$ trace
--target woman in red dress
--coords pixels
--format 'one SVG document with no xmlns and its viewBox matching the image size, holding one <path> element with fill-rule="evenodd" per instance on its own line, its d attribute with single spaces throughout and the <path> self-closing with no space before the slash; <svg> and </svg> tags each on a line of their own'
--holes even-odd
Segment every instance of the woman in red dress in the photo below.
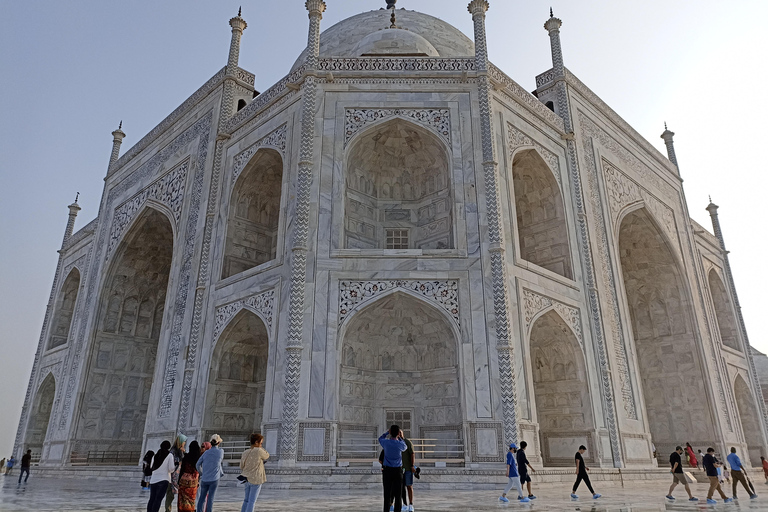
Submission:
<svg viewBox="0 0 768 512">
<path fill-rule="evenodd" d="M 698 462 L 694 452 L 690 444 L 691 443 L 686 443 L 686 447 L 685 452 L 686 450 L 687 457 L 689 464 L 692 468 L 697 468 L 697 464 Z"/>
<path fill-rule="evenodd" d="M 195 467 L 200 455 L 200 447 L 196 440 L 191 442 L 189 448 L 189 450 L 182 459 L 179 477 L 179 486 L 178 497 L 179 495 L 178 508 L 178 512 L 195 512 L 195 500 L 199 483 L 199 475 Z"/>
</svg>

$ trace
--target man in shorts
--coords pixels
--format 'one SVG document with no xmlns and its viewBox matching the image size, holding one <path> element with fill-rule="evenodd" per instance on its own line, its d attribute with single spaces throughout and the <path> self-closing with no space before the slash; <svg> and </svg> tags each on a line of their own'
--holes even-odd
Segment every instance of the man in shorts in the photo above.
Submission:
<svg viewBox="0 0 768 512">
<path fill-rule="evenodd" d="M 693 497 L 687 480 L 682 468 L 681 456 L 683 452 L 683 448 L 681 446 L 677 446 L 675 451 L 670 456 L 669 460 L 671 467 L 670 471 L 673 476 L 673 481 L 666 498 L 670 500 L 676 500 L 672 495 L 673 491 L 678 484 L 682 484 L 684 487 L 689 497 L 689 501 L 694 502 L 698 501 L 698 498 Z"/>
<path fill-rule="evenodd" d="M 415 461 L 415 455 L 412 442 L 408 439 L 404 438 L 407 448 L 402 454 L 402 460 L 404 473 L 403 478 L 403 512 L 414 512 L 413 501 L 413 484 Z"/>
<path fill-rule="evenodd" d="M 520 481 L 523 486 L 527 485 L 528 497 L 531 500 L 536 499 L 536 496 L 532 494 L 531 485 L 531 478 L 528 472 L 528 468 L 535 473 L 535 469 L 530 464 L 525 453 L 527 445 L 527 441 L 521 441 L 520 446 L 516 453 L 517 463 Z"/>
</svg>

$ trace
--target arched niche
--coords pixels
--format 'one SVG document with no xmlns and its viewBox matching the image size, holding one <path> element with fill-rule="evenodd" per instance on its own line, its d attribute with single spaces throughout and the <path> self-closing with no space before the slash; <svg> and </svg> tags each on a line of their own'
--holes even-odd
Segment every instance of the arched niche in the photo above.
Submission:
<svg viewBox="0 0 768 512">
<path fill-rule="evenodd" d="M 755 400 L 750 388 L 741 375 L 737 375 L 734 384 L 734 393 L 740 418 L 744 436 L 749 452 L 749 460 L 753 466 L 760 467 L 761 463 L 760 455 L 763 455 L 763 437 L 759 419 L 757 413 L 759 405 Z"/>
<path fill-rule="evenodd" d="M 588 445 L 594 425 L 587 382 L 586 364 L 582 350 L 573 332 L 563 320 L 553 309 L 538 318 L 532 326 L 530 337 L 530 349 L 533 379 L 533 386 L 544 465 L 572 465 L 574 438 L 579 438 L 579 444 Z"/>
<path fill-rule="evenodd" d="M 741 350 L 739 342 L 738 326 L 730 299 L 722 280 L 713 268 L 708 275 L 708 281 L 716 315 L 718 327 L 722 342 L 727 346 L 735 350 Z"/>
<path fill-rule="evenodd" d="M 436 456 L 446 456 L 462 437 L 463 418 L 460 393 L 458 342 L 451 324 L 443 313 L 425 301 L 403 292 L 396 292 L 378 299 L 353 315 L 343 331 L 340 368 L 340 456 L 353 455 L 354 449 L 370 449 L 374 434 L 393 423 L 399 424 L 409 437 L 437 439 Z"/>
<path fill-rule="evenodd" d="M 619 232 L 619 250 L 624 287 L 629 310 L 641 381 L 652 439 L 659 453 L 671 453 L 680 442 L 689 442 L 693 445 L 707 445 L 715 438 L 712 409 L 706 393 L 707 384 L 693 328 L 693 311 L 677 261 L 651 215 L 643 208 L 629 213 L 622 220 Z"/>
<path fill-rule="evenodd" d="M 51 325 L 50 340 L 49 338 L 48 349 L 52 349 L 66 344 L 68 339 L 80 284 L 80 273 L 77 268 L 73 268 L 67 276 L 59 292 L 55 305 L 55 311 Z"/>
<path fill-rule="evenodd" d="M 76 438 L 84 450 L 106 450 L 137 451 L 141 449 L 159 338 L 161 332 L 173 251 L 173 228 L 167 216 L 152 208 L 146 208 L 137 219 L 115 253 L 101 293 L 95 335 L 89 358 L 89 365 L 78 422 Z"/>
<path fill-rule="evenodd" d="M 46 438 L 55 396 L 56 383 L 53 374 L 49 373 L 43 380 L 36 393 L 33 402 L 25 438 L 26 449 L 30 449 L 35 453 L 40 453 Z"/>
<path fill-rule="evenodd" d="M 518 235 L 521 259 L 528 261 L 570 279 L 573 277 L 566 219 L 562 196 L 558 183 L 549 167 L 536 150 L 530 149 L 516 153 L 513 160 L 512 168 Z"/>
<path fill-rule="evenodd" d="M 263 148 L 258 150 L 237 179 L 233 188 L 230 200 L 222 274 L 222 279 L 238 274 L 254 267 L 275 259 L 277 254 L 278 236 L 282 189 L 283 161 L 280 153 L 272 149 Z"/>
<path fill-rule="evenodd" d="M 345 248 L 368 249 L 454 249 L 450 156 L 444 143 L 432 133 L 410 122 L 397 118 L 372 127 L 354 139 L 347 153 L 345 177 L 345 195 L 344 242 Z"/>
<path fill-rule="evenodd" d="M 269 338 L 266 326 L 259 316 L 244 308 L 231 321 L 218 340 L 210 363 L 205 416 L 206 435 L 217 433 L 233 441 L 246 441 L 251 433 L 260 431 L 263 417 L 269 348 Z"/>
</svg>

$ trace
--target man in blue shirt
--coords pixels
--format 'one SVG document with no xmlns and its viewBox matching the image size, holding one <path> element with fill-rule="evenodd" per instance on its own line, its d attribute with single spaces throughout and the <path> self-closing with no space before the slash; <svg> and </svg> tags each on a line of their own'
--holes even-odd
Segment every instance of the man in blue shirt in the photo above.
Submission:
<svg viewBox="0 0 768 512">
<path fill-rule="evenodd" d="M 403 439 L 403 434 L 398 425 L 392 425 L 389 430 L 379 437 L 379 441 L 384 453 L 382 473 L 384 492 L 384 505 L 383 512 L 389 512 L 393 497 L 394 499 L 394 510 L 400 511 L 402 508 L 402 453 L 408 448 Z"/>
<path fill-rule="evenodd" d="M 731 474 L 733 478 L 732 484 L 733 488 L 733 499 L 737 499 L 737 483 L 741 482 L 752 500 L 758 496 L 750 490 L 746 478 L 746 471 L 739 457 L 736 453 L 736 447 L 730 447 L 730 453 L 727 457 L 727 461 L 731 468 Z"/>
<path fill-rule="evenodd" d="M 506 459 L 508 483 L 502 495 L 498 500 L 505 503 L 509 501 L 506 496 L 513 486 L 518 490 L 518 502 L 526 503 L 531 500 L 527 497 L 523 497 L 523 491 L 518 472 L 515 454 L 518 448 L 516 444 L 514 443 L 509 445 L 509 450 L 507 454 Z"/>
</svg>

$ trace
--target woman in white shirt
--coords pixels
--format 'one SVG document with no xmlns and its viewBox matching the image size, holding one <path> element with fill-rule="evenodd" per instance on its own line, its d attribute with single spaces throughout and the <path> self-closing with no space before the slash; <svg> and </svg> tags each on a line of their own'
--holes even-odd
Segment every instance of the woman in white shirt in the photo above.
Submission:
<svg viewBox="0 0 768 512">
<path fill-rule="evenodd" d="M 154 456 L 151 466 L 152 472 L 150 480 L 150 496 L 147 508 L 147 512 L 159 512 L 162 502 L 165 497 L 171 479 L 171 475 L 175 469 L 175 462 L 173 457 L 170 453 L 171 445 L 169 441 L 163 441 L 159 450 Z"/>
</svg>

